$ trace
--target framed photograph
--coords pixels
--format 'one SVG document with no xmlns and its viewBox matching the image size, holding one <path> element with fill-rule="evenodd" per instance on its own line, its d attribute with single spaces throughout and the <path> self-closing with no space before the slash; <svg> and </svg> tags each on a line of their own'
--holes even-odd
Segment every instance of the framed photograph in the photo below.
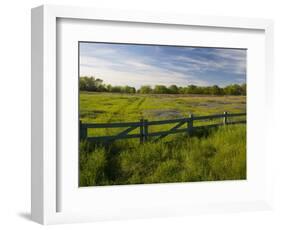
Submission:
<svg viewBox="0 0 281 230">
<path fill-rule="evenodd" d="M 43 224 L 67 223 L 72 222 L 182 215 L 198 213 L 236 211 L 263 210 L 272 208 L 271 150 L 267 140 L 271 137 L 270 115 L 273 110 L 273 97 L 271 88 L 273 83 L 273 24 L 271 20 L 220 17 L 176 15 L 142 12 L 131 12 L 56 6 L 41 6 L 32 10 L 32 219 Z"/>
</svg>

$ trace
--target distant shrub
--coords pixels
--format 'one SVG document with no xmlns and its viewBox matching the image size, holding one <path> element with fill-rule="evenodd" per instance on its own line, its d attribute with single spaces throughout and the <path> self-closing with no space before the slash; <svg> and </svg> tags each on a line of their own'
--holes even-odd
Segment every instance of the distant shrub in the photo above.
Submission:
<svg viewBox="0 0 281 230">
<path fill-rule="evenodd" d="M 104 81 L 99 78 L 84 76 L 79 77 L 79 89 L 83 91 L 98 92 L 124 93 L 132 94 L 136 93 L 145 94 L 180 94 L 195 94 L 218 95 L 246 95 L 246 89 L 247 87 L 245 83 L 240 85 L 238 84 L 232 84 L 224 87 L 220 87 L 216 85 L 210 86 L 204 86 L 188 85 L 184 87 L 180 87 L 176 85 L 164 86 L 166 85 L 155 85 L 154 88 L 149 85 L 145 85 L 141 86 L 137 91 L 135 87 L 127 86 L 113 86 L 109 84 L 107 85 L 102 82 Z"/>
</svg>

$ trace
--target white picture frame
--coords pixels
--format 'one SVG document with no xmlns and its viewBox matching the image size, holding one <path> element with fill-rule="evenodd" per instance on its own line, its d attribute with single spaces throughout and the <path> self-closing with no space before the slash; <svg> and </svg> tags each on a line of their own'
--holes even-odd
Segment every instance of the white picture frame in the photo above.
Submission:
<svg viewBox="0 0 281 230">
<path fill-rule="evenodd" d="M 177 15 L 158 13 L 104 10 L 98 9 L 71 7 L 45 5 L 32 9 L 32 173 L 31 171 L 32 181 L 31 195 L 32 199 L 31 210 L 33 220 L 42 224 L 52 224 L 113 219 L 136 218 L 159 216 L 183 215 L 197 213 L 254 210 L 262 210 L 272 208 L 271 154 L 268 142 L 259 143 L 260 153 L 267 164 L 263 169 L 264 178 L 259 186 L 263 186 L 264 190 L 256 200 L 247 200 L 248 198 L 238 197 L 230 202 L 223 200 L 215 202 L 207 199 L 205 203 L 194 203 L 190 205 L 185 202 L 181 205 L 173 201 L 164 206 L 156 204 L 152 207 L 148 206 L 137 206 L 115 207 L 114 211 L 109 212 L 110 204 L 105 207 L 109 208 L 100 212 L 87 210 L 81 212 L 81 207 L 74 212 L 59 210 L 59 200 L 64 193 L 58 193 L 58 189 L 61 185 L 61 181 L 58 177 L 59 167 L 57 154 L 58 148 L 57 138 L 58 124 L 57 118 L 59 109 L 57 101 L 59 92 L 57 81 L 57 38 L 58 20 L 62 19 L 102 21 L 108 23 L 117 22 L 150 24 L 154 26 L 167 26 L 171 27 L 182 26 L 188 26 L 204 28 L 219 28 L 223 30 L 239 29 L 247 31 L 255 30 L 262 31 L 264 38 L 264 72 L 256 83 L 264 91 L 258 96 L 265 102 L 261 104 L 262 111 L 259 115 L 270 123 L 269 116 L 273 108 L 273 93 L 271 89 L 273 82 L 273 24 L 272 20 L 206 16 Z M 164 186 L 144 185 L 155 195 L 161 191 L 174 193 L 169 188 L 169 183 Z M 263 130 L 263 137 L 270 140 L 270 125 Z M 124 196 L 128 193 L 119 188 L 119 193 Z M 209 185 L 204 184 L 200 189 L 206 189 Z M 227 184 L 230 188 L 235 188 L 235 184 Z M 215 192 L 218 188 L 214 188 L 210 191 Z M 132 186 L 128 189 L 134 190 Z M 73 204 L 69 204 L 70 209 Z"/>
</svg>

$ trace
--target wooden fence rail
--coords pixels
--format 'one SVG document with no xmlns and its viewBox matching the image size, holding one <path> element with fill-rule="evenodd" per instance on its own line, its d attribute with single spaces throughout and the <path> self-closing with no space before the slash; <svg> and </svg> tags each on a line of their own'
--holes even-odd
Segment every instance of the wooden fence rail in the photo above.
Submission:
<svg viewBox="0 0 281 230">
<path fill-rule="evenodd" d="M 139 138 L 141 143 L 148 141 L 149 137 L 157 137 L 156 141 L 158 140 L 167 136 L 167 135 L 184 132 L 191 133 L 194 129 L 203 128 L 208 128 L 217 127 L 221 125 L 238 124 L 245 124 L 247 120 L 242 120 L 230 122 L 229 123 L 228 118 L 246 116 L 246 113 L 231 113 L 224 112 L 223 114 L 219 114 L 203 116 L 193 116 L 191 113 L 189 117 L 185 118 L 167 120 L 153 121 L 149 121 L 145 119 L 142 119 L 138 122 L 107 123 L 82 123 L 80 119 L 80 140 L 85 140 L 91 142 L 106 142 L 118 140 L 123 139 L 135 138 Z M 127 128 L 121 132 L 116 135 L 108 136 L 102 136 L 88 137 L 88 129 L 92 129 L 105 128 Z M 166 124 L 177 124 L 170 129 L 166 131 L 150 132 L 148 130 L 149 126 L 159 125 L 163 125 Z M 222 117 L 223 121 L 221 123 L 211 124 L 199 126 L 194 126 L 194 121 L 205 121 L 215 119 L 217 119 Z M 138 129 L 140 133 L 129 134 L 131 131 Z M 186 124 L 186 128 L 180 128 L 185 124 Z"/>
</svg>

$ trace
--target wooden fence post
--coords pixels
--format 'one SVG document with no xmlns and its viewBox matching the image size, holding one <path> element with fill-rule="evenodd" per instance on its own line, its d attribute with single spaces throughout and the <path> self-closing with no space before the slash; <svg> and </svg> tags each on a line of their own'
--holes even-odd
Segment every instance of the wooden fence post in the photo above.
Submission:
<svg viewBox="0 0 281 230">
<path fill-rule="evenodd" d="M 86 129 L 85 125 L 83 125 L 81 120 L 79 120 L 79 124 L 80 136 L 80 140 L 85 140 L 87 137 L 87 127 Z"/>
<path fill-rule="evenodd" d="M 188 132 L 190 135 L 193 129 L 193 114 L 189 114 L 188 128 Z"/>
<path fill-rule="evenodd" d="M 227 112 L 224 112 L 223 123 L 225 125 L 227 125 Z"/>
<path fill-rule="evenodd" d="M 140 143 L 143 143 L 144 139 L 144 134 L 143 136 L 144 132 L 144 125 L 143 127 L 144 120 L 142 117 L 140 120 Z"/>
<path fill-rule="evenodd" d="M 144 120 L 143 123 L 144 131 L 143 129 L 144 141 L 145 143 L 148 139 L 148 120 Z"/>
</svg>

